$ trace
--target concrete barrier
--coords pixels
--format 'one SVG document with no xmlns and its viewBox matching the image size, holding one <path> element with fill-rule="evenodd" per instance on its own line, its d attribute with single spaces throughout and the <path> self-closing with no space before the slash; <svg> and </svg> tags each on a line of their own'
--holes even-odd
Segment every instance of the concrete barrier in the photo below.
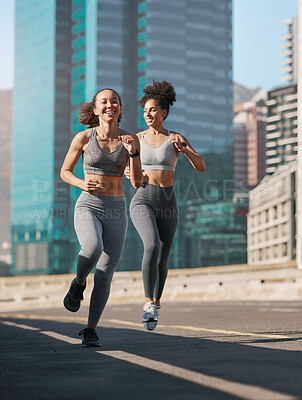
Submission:
<svg viewBox="0 0 302 400">
<path fill-rule="evenodd" d="M 169 270 L 169 273 L 162 301 L 209 301 L 244 300 L 302 300 L 302 271 L 297 269 L 295 262 L 285 264 L 266 266 L 257 266 L 237 265 L 188 269 L 181 269 Z M 50 275 L 7 277 L 0 278 L 0 312 L 28 309 L 61 307 L 63 298 L 68 289 L 74 274 Z M 130 272 L 116 272 L 113 279 L 111 293 L 109 301 L 113 303 L 123 303 L 138 302 L 142 303 L 144 298 L 141 271 L 132 271 Z M 85 294 L 84 304 L 88 304 L 93 284 L 93 273 L 88 278 L 87 288 Z"/>
</svg>

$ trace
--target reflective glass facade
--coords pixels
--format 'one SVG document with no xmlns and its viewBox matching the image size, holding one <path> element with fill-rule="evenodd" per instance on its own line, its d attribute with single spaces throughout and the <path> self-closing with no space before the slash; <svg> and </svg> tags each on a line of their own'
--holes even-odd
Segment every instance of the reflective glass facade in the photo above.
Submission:
<svg viewBox="0 0 302 400">
<path fill-rule="evenodd" d="M 186 267 L 199 267 L 217 265 L 239 264 L 247 262 L 246 252 L 242 251 L 246 246 L 247 242 L 246 237 L 246 233 L 242 229 L 245 219 L 244 215 L 241 216 L 236 213 L 236 206 L 231 202 L 221 202 L 217 202 L 204 204 L 189 202 L 186 209 L 186 214 L 184 224 L 184 237 L 186 260 Z"/>
<path fill-rule="evenodd" d="M 133 133 L 146 127 L 138 103 L 143 87 L 155 80 L 169 80 L 176 88 L 177 100 L 166 123 L 168 127 L 184 134 L 197 150 L 206 154 L 207 175 L 198 173 L 190 166 L 183 169 L 183 161 L 179 160 L 175 181 L 180 189 L 178 196 L 181 217 L 169 262 L 171 268 L 188 267 L 184 251 L 198 242 L 199 230 L 194 228 L 191 237 L 183 235 L 187 220 L 187 200 L 193 200 L 197 182 L 197 191 L 202 191 L 201 203 L 218 201 L 233 202 L 230 193 L 225 196 L 223 179 L 232 179 L 232 155 L 230 151 L 233 139 L 232 124 L 232 0 L 144 0 L 28 0 L 25 7 L 23 0 L 16 0 L 16 83 L 14 96 L 12 216 L 13 230 L 13 254 L 16 273 L 57 273 L 75 270 L 79 246 L 73 227 L 73 209 L 80 190 L 70 187 L 61 181 L 59 173 L 64 158 L 74 134 L 86 128 L 78 124 L 78 113 L 82 104 L 91 101 L 97 90 L 106 87 L 118 90 L 123 102 L 123 116 L 121 127 Z M 141 242 L 130 220 L 125 248 L 119 269 L 140 269 L 142 250 Z M 128 206 L 134 190 L 126 179 L 123 184 Z M 79 177 L 83 177 L 82 162 L 80 158 L 74 172 Z M 216 182 L 209 182 L 214 175 Z"/>
<path fill-rule="evenodd" d="M 233 142 L 232 125 L 233 84 L 232 79 L 232 0 L 165 0 L 146 0 L 139 3 L 138 36 L 139 47 L 138 78 L 139 93 L 146 84 L 152 83 L 152 79 L 159 80 L 169 80 L 175 86 L 177 100 L 169 116 L 169 127 L 184 134 L 198 150 L 209 152 L 222 152 Z M 139 126 L 144 128 L 144 122 L 141 113 L 139 119 Z"/>
<path fill-rule="evenodd" d="M 62 272 L 62 266 L 69 268 L 66 256 L 70 250 L 69 231 L 70 227 L 66 221 L 66 215 L 69 211 L 69 198 L 67 186 L 59 180 L 59 171 L 63 156 L 66 151 L 66 146 L 70 139 L 70 21 L 71 1 L 44 1 L 30 0 L 26 1 L 16 0 L 15 83 L 13 102 L 12 201 L 11 213 L 13 246 L 12 250 L 14 273 L 19 274 L 39 272 Z"/>
</svg>

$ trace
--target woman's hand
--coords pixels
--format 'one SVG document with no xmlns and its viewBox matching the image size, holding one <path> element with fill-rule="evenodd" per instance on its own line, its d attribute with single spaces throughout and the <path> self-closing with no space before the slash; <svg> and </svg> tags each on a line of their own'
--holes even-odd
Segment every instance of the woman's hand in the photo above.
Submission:
<svg viewBox="0 0 302 400">
<path fill-rule="evenodd" d="M 173 143 L 179 152 L 182 147 L 182 142 L 180 136 L 180 135 L 173 133 L 171 133 L 170 136 L 170 140 L 172 144 Z"/>
<path fill-rule="evenodd" d="M 130 135 L 122 135 L 118 136 L 119 139 L 123 144 L 126 149 L 130 154 L 134 154 L 136 152 L 137 148 L 137 143 L 134 136 Z"/>
<path fill-rule="evenodd" d="M 81 186 L 80 188 L 84 191 L 89 192 L 93 191 L 98 187 L 99 187 L 98 181 L 94 180 L 90 178 L 86 179 L 88 180 L 82 181 Z"/>
<path fill-rule="evenodd" d="M 130 165 L 128 164 L 125 169 L 124 174 L 129 181 L 130 179 Z"/>
<path fill-rule="evenodd" d="M 149 181 L 149 179 L 148 175 L 144 174 L 143 175 L 143 182 L 148 183 Z"/>
</svg>

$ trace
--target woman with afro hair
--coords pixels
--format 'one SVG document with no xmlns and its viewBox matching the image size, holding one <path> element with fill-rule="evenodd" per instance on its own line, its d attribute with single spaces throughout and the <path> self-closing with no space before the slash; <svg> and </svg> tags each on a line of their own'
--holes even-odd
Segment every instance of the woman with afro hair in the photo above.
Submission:
<svg viewBox="0 0 302 400">
<path fill-rule="evenodd" d="M 161 298 L 167 275 L 167 263 L 178 221 L 178 212 L 175 192 L 173 186 L 174 173 L 179 153 L 182 152 L 188 159 L 194 168 L 202 173 L 205 169 L 205 164 L 203 159 L 193 148 L 185 137 L 179 133 L 166 129 L 163 124 L 169 113 L 170 108 L 176 100 L 175 88 L 167 81 L 153 81 L 153 84 L 144 88 L 140 103 L 144 111 L 144 118 L 148 127 L 145 131 L 137 133 L 140 143 L 142 168 L 143 172 L 143 184 L 136 192 L 130 204 L 130 213 L 132 221 L 142 240 L 144 248 L 142 267 L 143 280 L 145 295 L 145 304 L 143 308 L 143 322 L 146 329 L 152 330 L 157 326 Z"/>
</svg>

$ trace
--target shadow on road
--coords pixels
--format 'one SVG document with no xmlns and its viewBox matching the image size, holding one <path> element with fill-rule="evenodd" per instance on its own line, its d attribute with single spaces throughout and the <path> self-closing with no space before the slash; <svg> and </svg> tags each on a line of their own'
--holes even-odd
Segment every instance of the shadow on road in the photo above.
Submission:
<svg viewBox="0 0 302 400">
<path fill-rule="evenodd" d="M 70 400 L 85 399 L 171 399 L 230 399 L 241 398 L 169 375 L 155 370 L 149 369 L 97 353 L 97 351 L 121 351 L 188 370 L 231 381 L 255 386 L 295 396 L 302 396 L 301 379 L 302 359 L 301 352 L 271 349 L 249 346 L 239 340 L 231 343 L 202 338 L 166 335 L 161 333 L 142 331 L 126 328 L 109 328 L 99 327 L 98 332 L 101 339 L 102 348 L 85 348 L 80 344 L 70 344 L 44 335 L 39 331 L 51 331 L 71 337 L 78 338 L 77 334 L 84 326 L 77 323 L 60 323 L 53 321 L 4 318 L 12 322 L 28 325 L 40 329 L 31 331 L 12 326 L 0 324 L 0 375 L 1 399 L 35 399 L 39 400 L 58 399 Z M 252 343 L 268 343 L 285 339 L 252 340 Z M 293 338 L 286 341 L 297 340 Z"/>
</svg>

